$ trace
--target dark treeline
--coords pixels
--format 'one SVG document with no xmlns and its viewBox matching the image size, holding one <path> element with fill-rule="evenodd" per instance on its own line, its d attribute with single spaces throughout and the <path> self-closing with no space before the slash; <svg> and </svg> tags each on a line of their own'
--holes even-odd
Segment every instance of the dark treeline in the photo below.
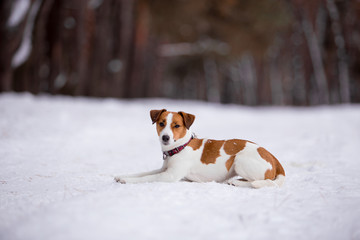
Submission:
<svg viewBox="0 0 360 240">
<path fill-rule="evenodd" d="M 307 105 L 360 102 L 360 2 L 355 0 L 256 0 L 165 0 L 1 0 L 0 5 L 0 91 L 28 91 L 36 94 L 42 93 L 121 98 L 164 97 L 187 99 L 197 99 L 216 102 L 252 105 Z"/>
</svg>

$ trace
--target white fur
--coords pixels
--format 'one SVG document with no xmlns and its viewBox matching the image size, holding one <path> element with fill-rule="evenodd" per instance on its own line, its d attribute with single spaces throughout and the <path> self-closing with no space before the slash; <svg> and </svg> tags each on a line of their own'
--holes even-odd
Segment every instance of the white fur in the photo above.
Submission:
<svg viewBox="0 0 360 240">
<path fill-rule="evenodd" d="M 209 139 L 204 139 L 201 147 L 195 151 L 191 148 L 186 148 L 187 152 L 187 155 L 191 156 L 192 161 L 192 165 L 190 169 L 189 168 L 189 173 L 185 177 L 186 179 L 197 182 L 207 182 L 211 181 L 222 182 L 236 175 L 233 168 L 228 171 L 225 164 L 229 157 L 225 152 L 222 147 L 220 150 L 220 156 L 216 160 L 216 164 L 205 164 L 200 161 L 204 146 L 204 143 Z"/>
<path fill-rule="evenodd" d="M 175 143 L 173 133 L 171 129 L 171 126 L 173 115 L 172 113 L 169 113 L 167 117 L 166 122 L 167 123 L 163 130 L 160 132 L 159 137 L 159 141 L 162 143 L 162 138 L 164 135 L 168 135 L 170 137 L 169 144 L 167 145 L 162 144 L 162 148 L 163 151 L 166 151 L 171 149 L 174 148 L 173 145 Z"/>
<path fill-rule="evenodd" d="M 264 173 L 268 170 L 272 169 L 272 168 L 271 164 L 263 159 L 259 154 L 257 150 L 259 146 L 253 143 L 247 142 L 244 150 L 240 151 L 236 156 L 235 161 L 235 170 L 237 174 L 250 181 L 261 179 L 264 177 Z"/>
<path fill-rule="evenodd" d="M 220 154 L 215 163 L 206 164 L 201 162 L 201 158 L 205 143 L 208 139 L 204 139 L 200 148 L 196 150 L 188 146 L 180 152 L 172 156 L 165 159 L 162 168 L 153 171 L 132 175 L 114 177 L 116 181 L 123 183 L 163 182 L 175 182 L 184 179 L 196 182 L 207 182 L 211 181 L 222 182 L 226 181 L 230 184 L 236 186 L 260 188 L 270 186 L 282 186 L 285 177 L 279 174 L 275 180 L 264 180 L 265 172 L 272 168 L 271 164 L 263 159 L 259 154 L 257 150 L 259 146 L 253 143 L 247 142 L 245 148 L 236 155 L 234 162 L 229 171 L 226 167 L 226 162 L 231 155 L 226 154 L 222 146 L 220 150 Z M 191 131 L 187 130 L 186 135 L 182 138 L 175 141 L 173 138 L 173 133 L 170 126 L 172 121 L 173 114 L 169 113 L 167 117 L 167 123 L 164 129 L 160 132 L 159 137 L 163 151 L 167 151 L 184 144 L 190 140 L 192 135 Z M 162 137 L 165 133 L 170 136 L 169 145 L 164 145 L 162 141 Z M 235 176 L 239 176 L 247 181 L 240 181 L 236 179 L 231 179 Z"/>
</svg>

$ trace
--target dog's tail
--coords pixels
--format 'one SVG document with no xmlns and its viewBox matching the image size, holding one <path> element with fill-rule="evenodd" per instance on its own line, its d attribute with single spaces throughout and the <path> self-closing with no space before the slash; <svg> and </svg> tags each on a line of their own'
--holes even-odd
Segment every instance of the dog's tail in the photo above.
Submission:
<svg viewBox="0 0 360 240">
<path fill-rule="evenodd" d="M 274 180 L 269 179 L 263 180 L 257 180 L 250 182 L 251 186 L 255 188 L 270 187 L 281 187 L 283 184 L 285 180 L 285 175 L 279 174 L 279 176 L 278 174 Z"/>
<path fill-rule="evenodd" d="M 285 180 L 285 175 L 281 174 L 278 174 L 275 179 L 271 180 L 272 179 L 258 180 L 252 181 L 248 181 L 244 179 L 238 180 L 239 179 L 234 180 L 230 180 L 228 183 L 235 186 L 244 187 L 251 187 L 255 188 L 270 187 L 281 187 L 283 184 Z"/>
</svg>

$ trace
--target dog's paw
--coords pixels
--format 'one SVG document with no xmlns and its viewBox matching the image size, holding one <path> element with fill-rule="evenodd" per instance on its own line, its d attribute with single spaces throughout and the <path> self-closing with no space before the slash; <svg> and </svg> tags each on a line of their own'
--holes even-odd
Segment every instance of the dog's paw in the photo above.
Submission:
<svg viewBox="0 0 360 240">
<path fill-rule="evenodd" d="M 126 182 L 123 178 L 118 176 L 119 177 L 114 177 L 114 179 L 117 183 L 118 182 L 122 184 L 126 184 Z"/>
</svg>

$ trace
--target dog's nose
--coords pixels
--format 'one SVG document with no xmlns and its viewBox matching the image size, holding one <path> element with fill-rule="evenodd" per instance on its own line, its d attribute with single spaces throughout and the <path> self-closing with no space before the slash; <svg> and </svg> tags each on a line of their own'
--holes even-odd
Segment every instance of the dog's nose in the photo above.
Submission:
<svg viewBox="0 0 360 240">
<path fill-rule="evenodd" d="M 163 142 L 168 142 L 170 138 L 168 135 L 163 135 L 162 138 Z"/>
</svg>

